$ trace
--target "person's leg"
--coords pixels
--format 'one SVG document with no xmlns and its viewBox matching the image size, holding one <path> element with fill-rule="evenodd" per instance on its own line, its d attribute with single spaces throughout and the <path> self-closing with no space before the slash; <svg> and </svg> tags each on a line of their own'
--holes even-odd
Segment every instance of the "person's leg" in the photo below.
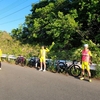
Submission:
<svg viewBox="0 0 100 100">
<path fill-rule="evenodd" d="M 82 64 L 82 69 L 81 78 L 79 79 L 83 80 L 84 78 L 85 70 L 85 66 L 83 61 Z"/>
<path fill-rule="evenodd" d="M 84 77 L 85 71 L 85 69 L 82 69 L 82 77 Z"/>
<path fill-rule="evenodd" d="M 46 65 L 44 61 L 43 65 L 44 63 L 44 70 L 42 71 L 46 71 Z"/>
<path fill-rule="evenodd" d="M 42 70 L 42 66 L 43 62 L 42 64 L 42 58 L 40 58 L 40 71 Z"/>
<path fill-rule="evenodd" d="M 90 70 L 87 70 L 88 74 L 88 77 L 91 78 L 91 74 Z"/>
<path fill-rule="evenodd" d="M 46 71 L 46 62 L 44 57 L 43 61 L 44 69 L 43 71 Z"/>
<path fill-rule="evenodd" d="M 42 62 L 40 62 L 40 68 L 42 71 Z"/>
<path fill-rule="evenodd" d="M 1 60 L 0 62 L 0 71 L 1 69 Z"/>
<path fill-rule="evenodd" d="M 84 78 L 84 74 L 85 70 L 83 68 L 82 71 L 81 78 L 79 79 L 83 80 Z"/>
<path fill-rule="evenodd" d="M 87 68 L 86 68 L 88 73 L 89 81 L 89 82 L 93 81 L 91 79 L 91 75 L 90 68 L 89 64 L 87 64 Z"/>
</svg>

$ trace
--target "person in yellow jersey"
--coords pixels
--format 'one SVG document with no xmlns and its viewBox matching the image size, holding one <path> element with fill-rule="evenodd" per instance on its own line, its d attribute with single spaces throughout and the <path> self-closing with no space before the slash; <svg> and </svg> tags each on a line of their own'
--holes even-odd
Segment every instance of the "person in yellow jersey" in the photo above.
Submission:
<svg viewBox="0 0 100 100">
<path fill-rule="evenodd" d="M 42 71 L 42 69 L 45 73 L 46 69 L 46 53 L 50 51 L 54 44 L 54 42 L 52 42 L 52 44 L 49 49 L 44 47 L 43 45 L 40 50 L 40 56 L 39 54 L 40 58 L 40 67 L 39 71 Z M 44 68 L 43 70 L 43 66 L 44 64 Z"/>
<path fill-rule="evenodd" d="M 1 62 L 2 50 L 0 48 L 0 71 L 1 69 Z"/>
<path fill-rule="evenodd" d="M 82 52 L 82 59 L 81 57 L 82 63 L 82 77 L 79 79 L 82 80 L 84 79 L 85 69 L 87 70 L 89 78 L 89 82 L 93 81 L 91 79 L 91 77 L 90 66 L 92 58 L 92 56 L 91 52 L 88 48 L 88 44 L 84 44 L 84 48 Z"/>
</svg>

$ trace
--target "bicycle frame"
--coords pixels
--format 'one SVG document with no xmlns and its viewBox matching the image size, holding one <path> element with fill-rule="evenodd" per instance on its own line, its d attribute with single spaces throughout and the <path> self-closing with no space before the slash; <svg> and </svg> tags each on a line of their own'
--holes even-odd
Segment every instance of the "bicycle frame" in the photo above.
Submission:
<svg viewBox="0 0 100 100">
<path fill-rule="evenodd" d="M 57 71 L 58 73 L 63 72 L 68 73 L 73 76 L 79 76 L 81 72 L 81 70 L 80 66 L 77 65 L 78 62 L 75 60 L 74 61 L 73 59 L 72 64 L 71 63 L 69 66 L 67 62 L 63 63 L 65 62 L 58 62 L 57 67 Z"/>
</svg>

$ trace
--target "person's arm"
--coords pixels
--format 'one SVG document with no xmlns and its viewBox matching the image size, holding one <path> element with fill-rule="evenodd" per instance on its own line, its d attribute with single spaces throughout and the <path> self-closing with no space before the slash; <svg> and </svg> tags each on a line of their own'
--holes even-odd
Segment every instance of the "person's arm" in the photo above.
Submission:
<svg viewBox="0 0 100 100">
<path fill-rule="evenodd" d="M 49 48 L 49 51 L 52 49 L 55 43 L 53 41 Z"/>
<path fill-rule="evenodd" d="M 81 57 L 80 64 L 82 64 L 82 54 Z"/>
<path fill-rule="evenodd" d="M 53 41 L 49 48 L 44 49 L 47 51 L 45 52 L 49 52 L 53 47 L 55 43 Z"/>
<path fill-rule="evenodd" d="M 49 52 L 50 51 L 47 47 L 46 50 L 46 52 Z"/>
<path fill-rule="evenodd" d="M 38 56 L 39 59 L 41 56 L 41 51 L 40 49 Z"/>
<path fill-rule="evenodd" d="M 0 58 L 2 55 L 2 51 L 0 49 Z"/>
<path fill-rule="evenodd" d="M 84 51 L 79 52 L 81 53 L 81 58 L 80 56 L 81 61 L 80 59 L 80 64 L 82 64 L 82 52 Z"/>
<path fill-rule="evenodd" d="M 89 52 L 90 59 L 89 63 L 92 64 L 92 55 L 90 51 Z"/>
</svg>

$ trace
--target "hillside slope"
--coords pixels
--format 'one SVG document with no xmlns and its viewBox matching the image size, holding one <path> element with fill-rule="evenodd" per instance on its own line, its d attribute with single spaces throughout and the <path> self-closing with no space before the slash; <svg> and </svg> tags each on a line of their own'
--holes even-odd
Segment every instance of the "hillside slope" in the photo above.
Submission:
<svg viewBox="0 0 100 100">
<path fill-rule="evenodd" d="M 37 56 L 38 55 L 39 45 L 36 45 L 32 46 L 28 44 L 23 44 L 20 42 L 14 39 L 6 32 L 0 32 L 0 47 L 2 50 L 3 54 L 6 54 L 10 55 L 8 54 L 16 55 L 16 56 L 21 54 L 22 55 L 27 56 L 25 57 L 32 56 Z"/>
</svg>

